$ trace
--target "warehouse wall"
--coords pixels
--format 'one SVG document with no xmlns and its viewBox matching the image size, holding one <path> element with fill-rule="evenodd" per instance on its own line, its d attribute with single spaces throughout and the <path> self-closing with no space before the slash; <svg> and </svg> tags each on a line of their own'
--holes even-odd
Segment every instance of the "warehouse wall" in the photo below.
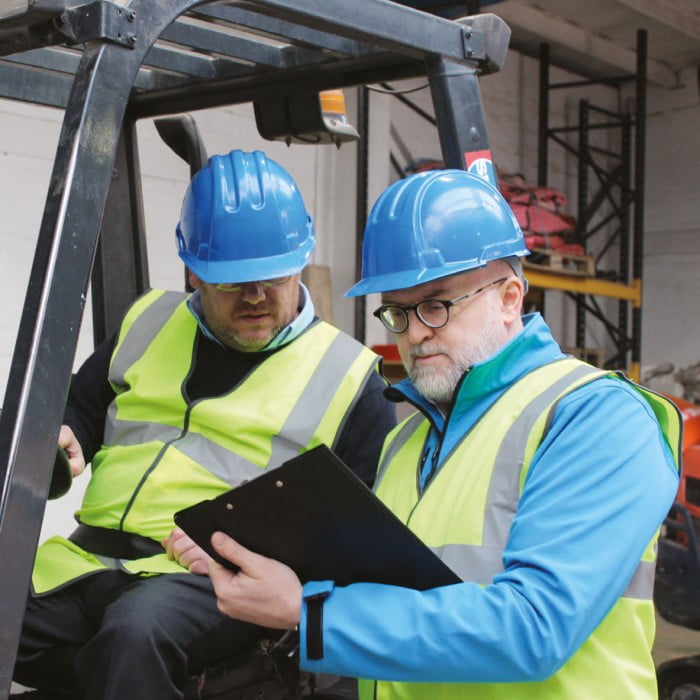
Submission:
<svg viewBox="0 0 700 700">
<path fill-rule="evenodd" d="M 700 267 L 700 200 L 698 196 L 698 184 L 700 180 L 700 139 L 697 134 L 700 123 L 699 71 L 695 69 L 682 73 L 679 88 L 674 91 L 651 89 L 649 95 L 646 164 L 648 174 L 645 193 L 646 213 L 643 319 L 643 359 L 647 366 L 669 364 L 676 370 L 687 369 L 700 362 L 700 305 L 698 301 L 698 271 Z M 661 389 L 677 393 L 683 390 L 672 374 L 666 373 L 653 382 Z M 689 373 L 700 381 L 700 371 Z M 699 387 L 696 401 L 700 401 Z"/>
</svg>

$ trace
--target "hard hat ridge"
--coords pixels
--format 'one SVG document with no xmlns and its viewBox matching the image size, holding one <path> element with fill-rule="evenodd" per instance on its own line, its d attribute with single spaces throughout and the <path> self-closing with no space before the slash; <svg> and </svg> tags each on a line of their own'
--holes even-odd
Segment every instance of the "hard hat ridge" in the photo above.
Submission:
<svg viewBox="0 0 700 700">
<path fill-rule="evenodd" d="M 299 273 L 308 262 L 315 244 L 313 225 L 294 180 L 284 168 L 260 151 L 248 152 L 233 150 L 229 154 L 212 156 L 204 167 L 192 178 L 184 197 L 180 219 L 176 231 L 179 255 L 188 267 L 203 281 L 213 283 L 257 281 Z"/>
</svg>

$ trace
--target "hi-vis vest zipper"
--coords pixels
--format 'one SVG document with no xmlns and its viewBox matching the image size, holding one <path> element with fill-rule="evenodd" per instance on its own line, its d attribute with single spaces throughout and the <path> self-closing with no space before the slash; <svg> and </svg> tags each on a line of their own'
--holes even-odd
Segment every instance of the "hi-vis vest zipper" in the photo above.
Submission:
<svg viewBox="0 0 700 700">
<path fill-rule="evenodd" d="M 406 419 L 387 439 L 375 489 L 381 500 L 449 565 L 464 580 L 486 585 L 502 568 L 502 556 L 531 461 L 547 429 L 548 421 L 558 400 L 577 387 L 608 374 L 570 357 L 538 368 L 513 385 L 479 421 L 447 459 L 422 495 L 417 488 L 420 459 L 429 429 L 429 422 L 420 412 Z M 494 699 L 534 698 L 541 700 L 608 698 L 656 698 L 655 672 L 650 653 L 655 621 L 652 600 L 656 537 L 649 544 L 626 591 L 596 630 L 559 672 L 543 682 L 476 684 L 402 683 L 360 681 L 360 700 L 453 700 L 465 698 Z M 665 399 L 640 387 L 636 387 L 654 410 L 678 464 L 681 430 L 677 410 Z M 596 672 L 600 667 L 608 670 L 617 666 L 622 673 Z"/>
<path fill-rule="evenodd" d="M 111 361 L 109 379 L 117 395 L 108 410 L 104 444 L 92 460 L 92 476 L 77 516 L 84 524 L 136 533 L 159 542 L 173 530 L 173 513 L 202 500 L 210 499 L 321 443 L 333 447 L 347 416 L 378 361 L 376 354 L 326 322 L 317 322 L 290 343 L 269 356 L 230 392 L 186 403 L 182 390 L 191 370 L 197 323 L 185 304 L 186 294 L 153 290 L 136 301 L 127 313 Z M 116 567 L 134 573 L 181 573 L 185 570 L 163 554 L 127 561 L 94 556 L 61 537 L 53 537 L 39 548 L 33 576 L 34 593 L 46 593 L 69 581 L 108 567 Z"/>
</svg>

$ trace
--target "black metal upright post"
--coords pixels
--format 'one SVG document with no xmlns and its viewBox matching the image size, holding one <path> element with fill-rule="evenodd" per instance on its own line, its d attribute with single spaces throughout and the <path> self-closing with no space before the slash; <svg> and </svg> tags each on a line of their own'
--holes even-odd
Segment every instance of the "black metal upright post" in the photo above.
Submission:
<svg viewBox="0 0 700 700">
<path fill-rule="evenodd" d="M 129 304 L 148 287 L 149 279 L 144 224 L 143 207 L 135 121 L 125 120 L 118 146 L 107 200 L 106 209 L 111 215 L 102 222 L 100 238 L 92 274 L 91 287 L 93 307 L 93 339 L 96 346 L 114 332 Z"/>
<path fill-rule="evenodd" d="M 445 167 L 472 170 L 472 165 L 480 169 L 476 173 L 497 185 L 491 156 L 484 112 L 476 66 L 464 65 L 438 58 L 427 63 L 427 70 Z"/>
<path fill-rule="evenodd" d="M 631 115 L 625 113 L 622 117 L 620 177 L 620 231 L 618 281 L 625 284 L 629 284 L 630 278 L 631 245 L 630 244 L 632 195 L 631 188 L 632 167 L 631 169 L 632 151 L 631 137 L 632 131 Z M 628 366 L 630 344 L 625 342 L 630 324 L 630 303 L 621 299 L 618 303 L 618 327 L 624 331 L 619 340 L 619 355 L 622 366 Z"/>
<path fill-rule="evenodd" d="M 356 191 L 356 237 L 355 260 L 355 279 L 360 280 L 362 272 L 362 247 L 364 235 L 364 229 L 368 212 L 369 141 L 369 90 L 365 85 L 358 89 L 358 131 L 360 135 L 357 146 Z M 355 297 L 354 306 L 354 335 L 357 340 L 364 343 L 366 334 L 366 300 L 364 296 Z"/>
<path fill-rule="evenodd" d="M 86 46 L 68 99 L 15 346 L 0 423 L 0 556 L 3 568 L 0 593 L 0 699 L 9 694 L 26 599 L 56 451 L 56 445 L 75 354 L 86 294 L 126 105 L 142 60 L 162 30 L 196 0 L 169 0 L 166 13 L 160 0 L 131 0 L 128 13 L 118 15 L 127 25 L 116 25 L 121 35 L 128 29 L 134 40 L 126 44 L 116 41 L 91 41 Z"/>
<path fill-rule="evenodd" d="M 637 30 L 636 102 L 634 160 L 634 196 L 633 237 L 633 263 L 632 275 L 634 283 L 641 286 L 643 277 L 644 235 L 645 157 L 647 74 L 647 31 Z M 635 375 L 640 377 L 641 357 L 642 306 L 635 306 L 632 311 L 632 368 Z"/>
<path fill-rule="evenodd" d="M 588 200 L 589 192 L 588 171 L 590 154 L 589 153 L 589 104 L 587 100 L 580 100 L 579 104 L 578 145 L 578 201 L 577 232 L 579 240 L 585 241 L 588 222 Z M 576 294 L 576 346 L 583 349 L 586 344 L 586 319 L 585 296 L 581 294 Z"/>
<path fill-rule="evenodd" d="M 549 46 L 543 42 L 540 46 L 539 79 L 539 107 L 538 130 L 538 143 L 537 182 L 540 187 L 547 187 L 548 171 L 549 113 L 549 71 L 550 65 Z"/>
</svg>

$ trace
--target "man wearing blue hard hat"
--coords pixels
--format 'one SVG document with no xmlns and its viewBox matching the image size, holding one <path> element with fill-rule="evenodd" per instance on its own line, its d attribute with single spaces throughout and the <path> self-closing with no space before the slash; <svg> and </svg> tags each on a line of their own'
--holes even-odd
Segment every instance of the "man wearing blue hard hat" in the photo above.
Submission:
<svg viewBox="0 0 700 700">
<path fill-rule="evenodd" d="M 299 278 L 314 249 L 314 228 L 290 173 L 262 153 L 237 151 L 214 157 L 193 178 L 186 192 L 176 233 L 179 255 L 186 265 L 194 294 L 151 289 L 132 304 L 115 336 L 99 347 L 73 378 L 59 442 L 68 452 L 75 476 L 92 463 L 92 475 L 76 518 L 80 524 L 71 536 L 48 539 L 38 550 L 14 680 L 67 697 L 106 700 L 165 700 L 182 698 L 193 676 L 207 665 L 259 643 L 264 631 L 220 613 L 207 569 L 208 556 L 173 523 L 174 512 L 227 491 L 324 442 L 367 483 L 372 483 L 383 439 L 396 422 L 394 406 L 382 396 L 386 384 L 377 371 L 379 358 L 356 340 L 316 317 L 311 296 Z"/>
<path fill-rule="evenodd" d="M 302 586 L 288 567 L 249 551 L 219 532 L 211 538 L 218 551 L 243 569 L 237 576 L 213 562 L 209 570 L 222 608 L 234 617 L 284 627 L 299 626 L 301 665 L 305 669 L 360 677 L 360 699 L 538 698 L 657 698 L 651 649 L 655 624 L 652 598 L 656 536 L 677 488 L 680 433 L 679 413 L 669 401 L 629 382 L 622 374 L 600 370 L 562 353 L 540 314 L 521 315 L 525 289 L 519 258 L 527 254 L 520 229 L 501 193 L 481 179 L 461 170 L 419 173 L 389 186 L 372 209 L 365 231 L 362 278 L 347 295 L 381 293 L 382 303 L 374 313 L 396 340 L 408 377 L 385 391 L 394 401 L 407 401 L 418 409 L 387 437 L 374 487 L 378 497 L 452 568 L 464 582 L 423 591 L 363 582 L 337 587 L 333 581 L 311 581 Z"/>
</svg>

